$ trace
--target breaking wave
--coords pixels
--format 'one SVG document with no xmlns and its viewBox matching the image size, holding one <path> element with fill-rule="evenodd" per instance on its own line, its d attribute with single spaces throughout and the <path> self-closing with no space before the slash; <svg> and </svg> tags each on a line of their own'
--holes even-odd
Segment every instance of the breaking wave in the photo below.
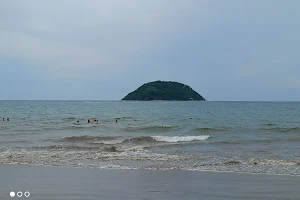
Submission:
<svg viewBox="0 0 300 200">
<path fill-rule="evenodd" d="M 201 141 L 210 138 L 210 135 L 190 136 L 163 136 L 159 135 L 153 136 L 143 136 L 128 138 L 113 137 L 112 135 L 111 137 L 105 136 L 92 136 L 84 135 L 82 136 L 72 136 L 64 137 L 59 139 L 55 139 L 54 141 L 63 142 L 81 142 L 91 144 L 96 144 L 113 145 L 125 143 L 138 143 L 136 144 L 145 143 L 154 143 L 158 142 L 175 143 L 182 142 Z"/>
<path fill-rule="evenodd" d="M 173 143 L 182 142 L 199 141 L 205 140 L 211 137 L 208 135 L 203 135 L 201 136 L 152 136 L 153 139 L 159 142 L 166 142 Z"/>
</svg>

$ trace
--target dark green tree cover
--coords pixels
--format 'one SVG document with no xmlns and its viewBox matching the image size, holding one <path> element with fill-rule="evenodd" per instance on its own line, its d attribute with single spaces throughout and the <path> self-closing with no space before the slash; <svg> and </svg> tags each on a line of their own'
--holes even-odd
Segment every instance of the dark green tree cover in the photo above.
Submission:
<svg viewBox="0 0 300 200">
<path fill-rule="evenodd" d="M 136 100 L 140 101 L 161 100 L 172 100 L 185 101 L 194 100 L 205 101 L 205 100 L 201 95 L 196 92 L 190 87 L 181 83 L 168 81 L 154 81 L 156 82 L 151 82 L 144 84 L 134 91 L 130 93 L 125 97 L 121 100 Z"/>
</svg>

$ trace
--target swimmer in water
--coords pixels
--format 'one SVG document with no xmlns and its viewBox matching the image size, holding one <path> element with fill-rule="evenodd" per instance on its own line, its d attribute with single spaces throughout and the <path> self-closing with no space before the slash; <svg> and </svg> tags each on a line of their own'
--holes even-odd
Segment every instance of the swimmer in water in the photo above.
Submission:
<svg viewBox="0 0 300 200">
<path fill-rule="evenodd" d="M 5 121 L 5 118 L 3 118 L 3 121 Z"/>
<path fill-rule="evenodd" d="M 116 123 L 118 123 L 118 120 L 116 118 Z"/>
<path fill-rule="evenodd" d="M 88 118 L 88 123 L 92 123 L 91 122 Z"/>
<path fill-rule="evenodd" d="M 8 121 L 11 119 L 7 118 L 7 122 Z"/>
</svg>

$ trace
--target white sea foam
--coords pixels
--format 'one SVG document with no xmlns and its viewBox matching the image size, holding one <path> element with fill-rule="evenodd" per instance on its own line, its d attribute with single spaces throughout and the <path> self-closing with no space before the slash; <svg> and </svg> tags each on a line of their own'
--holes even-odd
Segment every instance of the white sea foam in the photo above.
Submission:
<svg viewBox="0 0 300 200">
<path fill-rule="evenodd" d="M 151 146 L 148 145 L 138 145 L 134 146 L 122 146 L 117 148 L 117 150 L 121 151 L 125 151 L 125 152 L 129 151 L 138 152 L 143 151 L 147 151 L 144 149 Z"/>
<path fill-rule="evenodd" d="M 206 140 L 207 139 L 211 137 L 208 135 L 202 135 L 200 136 L 152 136 L 153 139 L 159 142 L 167 142 L 172 143 L 181 142 L 198 141 Z"/>
<path fill-rule="evenodd" d="M 254 165 L 262 165 L 266 166 L 264 165 L 275 166 L 296 166 L 300 165 L 300 162 L 295 161 L 283 160 L 264 159 L 259 160 L 251 159 L 249 160 L 249 164 Z"/>
<path fill-rule="evenodd" d="M 100 140 L 102 141 L 96 141 L 92 143 L 97 144 L 99 144 L 97 143 L 102 144 L 109 145 L 120 144 L 124 141 L 122 140 Z"/>
</svg>

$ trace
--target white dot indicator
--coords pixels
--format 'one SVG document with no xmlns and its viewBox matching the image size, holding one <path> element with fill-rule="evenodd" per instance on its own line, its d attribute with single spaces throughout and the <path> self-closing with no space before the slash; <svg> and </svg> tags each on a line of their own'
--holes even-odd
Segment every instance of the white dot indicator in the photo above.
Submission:
<svg viewBox="0 0 300 200">
<path fill-rule="evenodd" d="M 29 197 L 30 195 L 30 194 L 27 190 L 24 194 L 25 197 Z"/>
<path fill-rule="evenodd" d="M 14 197 L 15 196 L 15 192 L 11 191 L 13 192 L 10 192 L 10 197 Z"/>
<path fill-rule="evenodd" d="M 23 195 L 21 191 L 20 190 L 17 194 L 18 197 L 22 197 L 22 195 Z"/>
</svg>

